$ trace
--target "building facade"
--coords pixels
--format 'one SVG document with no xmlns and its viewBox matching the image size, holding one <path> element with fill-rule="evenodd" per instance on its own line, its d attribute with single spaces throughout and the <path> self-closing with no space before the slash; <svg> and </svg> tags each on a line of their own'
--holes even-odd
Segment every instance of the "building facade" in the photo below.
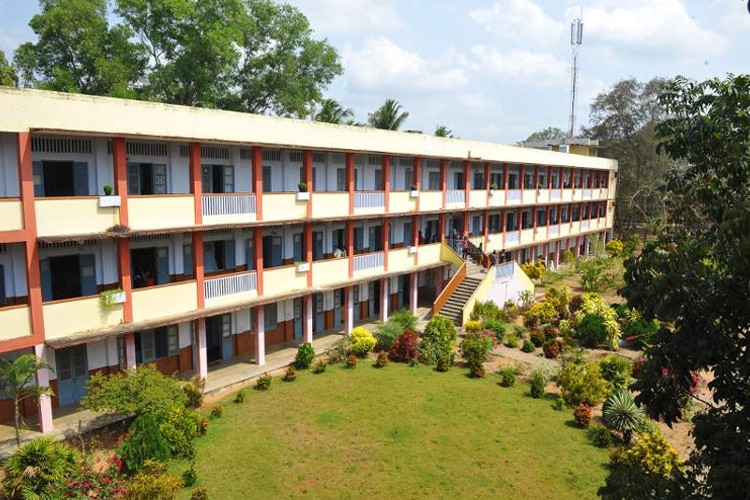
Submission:
<svg viewBox="0 0 750 500">
<path fill-rule="evenodd" d="M 520 262 L 538 258 L 557 262 L 565 249 L 585 253 L 592 236 L 607 237 L 612 227 L 617 170 L 616 161 L 533 149 L 237 113 L 41 91 L 0 88 L 0 293 L 0 355 L 10 357 L 34 351 L 55 369 L 38 373 L 37 383 L 51 385 L 56 395 L 24 410 L 38 415 L 42 430 L 51 429 L 53 409 L 78 404 L 91 372 L 109 373 L 152 362 L 165 373 L 194 373 L 207 378 L 209 365 L 240 357 L 263 366 L 266 350 L 280 344 L 310 341 L 325 331 L 348 331 L 367 318 L 385 319 L 394 309 L 431 303 L 451 276 L 450 263 L 441 257 L 444 240 L 466 233 L 487 251 L 502 250 Z M 0 400 L 0 419 L 13 416 L 10 402 Z"/>
</svg>

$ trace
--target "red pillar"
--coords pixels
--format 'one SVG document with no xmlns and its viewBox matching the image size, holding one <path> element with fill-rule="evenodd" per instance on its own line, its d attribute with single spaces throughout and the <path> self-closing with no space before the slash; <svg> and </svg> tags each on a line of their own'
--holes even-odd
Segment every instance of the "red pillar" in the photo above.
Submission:
<svg viewBox="0 0 750 500">
<path fill-rule="evenodd" d="M 438 215 L 439 220 L 438 221 L 438 228 L 440 240 L 442 243 L 445 239 L 446 226 L 445 221 L 445 215 L 446 214 L 442 213 Z"/>
<path fill-rule="evenodd" d="M 253 189 L 256 200 L 256 220 L 260 221 L 263 220 L 263 214 L 262 210 L 263 206 L 262 200 L 263 192 L 263 165 L 262 148 L 259 146 L 253 146 L 251 150 L 252 176 L 253 184 L 254 184 Z"/>
<path fill-rule="evenodd" d="M 118 137 L 112 139 L 113 166 L 116 191 L 120 198 L 119 219 L 121 225 L 129 226 L 127 178 L 127 172 L 126 143 L 124 138 Z M 123 305 L 123 315 L 125 323 L 131 323 L 133 319 L 131 269 L 129 240 L 125 238 L 118 238 L 117 243 L 119 280 L 120 288 L 124 291 L 126 301 Z"/>
<path fill-rule="evenodd" d="M 263 271 L 264 267 L 263 250 L 263 228 L 257 225 L 254 229 L 254 246 L 256 274 L 257 292 L 258 296 L 262 296 L 263 292 Z"/>
<path fill-rule="evenodd" d="M 204 266 L 204 258 L 203 233 L 197 231 L 192 233 L 193 253 L 193 269 L 197 287 L 197 299 L 198 309 L 202 309 L 205 307 L 204 284 L 205 279 Z M 260 275 L 258 281 L 260 284 Z"/>
</svg>

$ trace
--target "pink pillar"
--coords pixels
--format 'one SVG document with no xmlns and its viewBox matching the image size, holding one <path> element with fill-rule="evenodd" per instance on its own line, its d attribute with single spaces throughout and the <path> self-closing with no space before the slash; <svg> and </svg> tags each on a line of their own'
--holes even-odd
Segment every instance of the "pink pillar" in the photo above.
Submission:
<svg viewBox="0 0 750 500">
<path fill-rule="evenodd" d="M 410 276 L 410 303 L 412 315 L 417 313 L 418 289 L 418 272 L 413 272 Z"/>
<path fill-rule="evenodd" d="M 136 369 L 136 353 L 135 338 L 135 334 L 131 332 L 131 333 L 126 334 L 124 339 L 125 343 L 125 348 L 126 366 L 128 370 Z"/>
<path fill-rule="evenodd" d="M 197 364 L 196 371 L 200 379 L 207 379 L 207 354 L 206 331 L 206 325 L 205 318 L 201 318 L 196 321 L 196 336 L 197 358 Z"/>
<path fill-rule="evenodd" d="M 264 314 L 264 306 L 259 306 L 256 311 L 256 322 L 255 349 L 256 364 L 260 366 L 265 365 L 265 347 Z"/>
<path fill-rule="evenodd" d="M 353 286 L 345 287 L 345 334 L 350 335 L 354 327 L 353 323 L 354 321 L 354 311 L 353 292 L 354 290 Z"/>
<path fill-rule="evenodd" d="M 389 290 L 388 284 L 389 282 L 389 278 L 381 278 L 381 305 L 380 309 L 381 315 L 381 321 L 385 322 L 388 318 Z"/>
<path fill-rule="evenodd" d="M 313 340 L 313 306 L 312 295 L 309 295 L 303 298 L 304 304 L 304 309 L 305 317 L 303 337 L 303 342 L 312 344 Z"/>
<path fill-rule="evenodd" d="M 52 415 L 51 400 L 48 395 L 43 395 L 39 397 L 38 406 L 38 419 L 41 432 L 46 433 L 53 430 L 53 422 Z M 41 387 L 49 387 L 49 371 L 46 367 L 36 372 L 36 384 Z M 34 346 L 34 352 L 37 357 L 46 362 L 46 346 L 42 343 Z"/>
<path fill-rule="evenodd" d="M 561 245 L 561 241 L 557 241 L 556 243 L 555 241 L 555 255 L 554 259 L 555 263 L 555 269 L 559 268 L 560 263 Z"/>
</svg>

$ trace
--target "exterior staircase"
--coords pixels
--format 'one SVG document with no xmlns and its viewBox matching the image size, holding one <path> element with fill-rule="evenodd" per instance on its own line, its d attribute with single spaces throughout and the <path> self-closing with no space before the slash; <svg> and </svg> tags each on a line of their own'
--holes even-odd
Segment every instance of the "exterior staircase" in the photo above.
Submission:
<svg viewBox="0 0 750 500">
<path fill-rule="evenodd" d="M 486 270 L 480 266 L 475 264 L 470 261 L 466 261 L 467 273 L 465 277 L 440 310 L 439 314 L 452 320 L 458 329 L 462 326 L 463 310 L 469 299 L 486 275 Z"/>
</svg>

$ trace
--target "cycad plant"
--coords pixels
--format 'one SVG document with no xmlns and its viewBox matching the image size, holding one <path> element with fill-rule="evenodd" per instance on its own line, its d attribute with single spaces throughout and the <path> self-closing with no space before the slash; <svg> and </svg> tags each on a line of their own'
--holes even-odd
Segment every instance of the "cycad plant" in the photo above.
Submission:
<svg viewBox="0 0 750 500">
<path fill-rule="evenodd" d="M 621 433 L 625 444 L 629 444 L 632 438 L 632 434 L 642 426 L 645 419 L 645 414 L 643 410 L 637 406 L 633 398 L 629 392 L 625 390 L 618 390 L 611 395 L 604 404 L 603 409 L 603 419 L 605 423 L 615 430 Z"/>
</svg>

